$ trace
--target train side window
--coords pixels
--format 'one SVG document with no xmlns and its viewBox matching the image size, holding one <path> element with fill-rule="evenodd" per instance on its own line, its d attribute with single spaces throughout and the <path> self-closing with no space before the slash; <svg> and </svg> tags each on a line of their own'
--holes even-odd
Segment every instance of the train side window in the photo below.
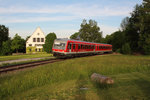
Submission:
<svg viewBox="0 0 150 100">
<path fill-rule="evenodd" d="M 83 45 L 81 43 L 81 49 L 83 49 Z"/>
<path fill-rule="evenodd" d="M 67 49 L 71 48 L 70 47 L 70 43 L 68 43 L 68 45 Z"/>
<path fill-rule="evenodd" d="M 73 49 L 75 49 L 75 44 L 73 44 Z"/>
<path fill-rule="evenodd" d="M 71 49 L 72 44 L 69 44 L 69 49 Z"/>
<path fill-rule="evenodd" d="M 80 49 L 80 44 L 78 44 L 78 49 Z"/>
<path fill-rule="evenodd" d="M 86 49 L 86 45 L 84 45 L 84 49 Z"/>
</svg>

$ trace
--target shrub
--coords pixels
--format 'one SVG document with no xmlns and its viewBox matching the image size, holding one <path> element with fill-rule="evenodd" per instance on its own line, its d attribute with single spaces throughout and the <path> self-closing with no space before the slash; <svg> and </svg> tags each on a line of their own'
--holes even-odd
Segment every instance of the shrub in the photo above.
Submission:
<svg viewBox="0 0 150 100">
<path fill-rule="evenodd" d="M 131 54 L 131 49 L 129 43 L 125 43 L 122 47 L 122 53 L 125 54 Z"/>
</svg>

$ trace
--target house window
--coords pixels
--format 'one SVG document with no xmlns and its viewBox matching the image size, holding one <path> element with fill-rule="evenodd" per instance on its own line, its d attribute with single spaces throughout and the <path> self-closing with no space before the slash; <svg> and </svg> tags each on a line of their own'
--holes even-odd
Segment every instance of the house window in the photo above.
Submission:
<svg viewBox="0 0 150 100">
<path fill-rule="evenodd" d="M 41 42 L 44 42 L 44 38 L 41 38 Z"/>
<path fill-rule="evenodd" d="M 37 38 L 37 42 L 40 42 L 40 38 Z"/>
<path fill-rule="evenodd" d="M 29 44 L 29 46 L 32 46 L 32 44 Z"/>
<path fill-rule="evenodd" d="M 33 42 L 36 42 L 36 38 L 33 38 Z"/>
<path fill-rule="evenodd" d="M 40 35 L 40 33 L 37 33 L 37 35 Z"/>
</svg>

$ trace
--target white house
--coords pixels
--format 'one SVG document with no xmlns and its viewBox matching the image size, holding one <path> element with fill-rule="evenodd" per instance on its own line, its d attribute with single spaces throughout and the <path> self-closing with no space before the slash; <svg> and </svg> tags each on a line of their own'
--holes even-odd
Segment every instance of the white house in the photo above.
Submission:
<svg viewBox="0 0 150 100">
<path fill-rule="evenodd" d="M 30 37 L 27 41 L 26 44 L 26 53 L 30 53 L 41 52 L 43 51 L 43 44 L 45 44 L 45 37 L 44 32 L 39 28 L 41 27 L 37 27 L 37 28 Z"/>
</svg>

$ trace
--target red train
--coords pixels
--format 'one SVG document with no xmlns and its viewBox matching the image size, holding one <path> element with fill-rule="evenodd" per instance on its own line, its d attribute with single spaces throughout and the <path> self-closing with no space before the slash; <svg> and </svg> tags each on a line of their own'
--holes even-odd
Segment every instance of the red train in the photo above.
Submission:
<svg viewBox="0 0 150 100">
<path fill-rule="evenodd" d="M 112 51 L 112 45 L 108 44 L 98 43 L 88 42 L 76 40 L 62 39 L 55 39 L 54 42 L 52 50 L 53 51 L 53 55 L 57 57 L 63 57 L 72 56 L 70 57 L 77 56 L 92 55 L 96 54 L 111 53 Z"/>
</svg>

